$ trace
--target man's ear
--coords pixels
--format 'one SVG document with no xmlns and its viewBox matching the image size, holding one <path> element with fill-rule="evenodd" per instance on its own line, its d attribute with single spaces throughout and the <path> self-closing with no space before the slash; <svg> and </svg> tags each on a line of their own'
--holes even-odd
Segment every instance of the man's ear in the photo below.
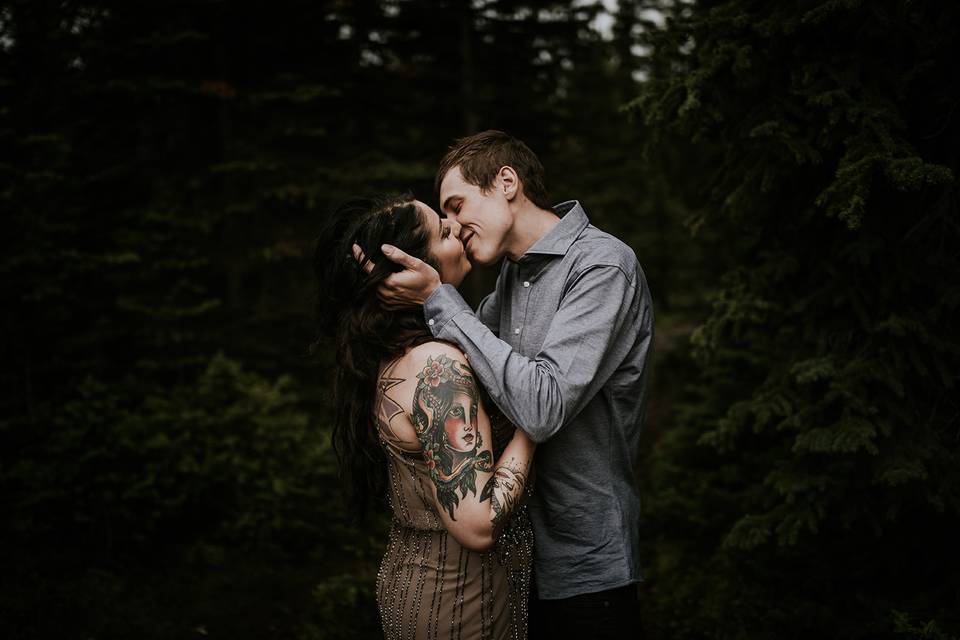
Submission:
<svg viewBox="0 0 960 640">
<path fill-rule="evenodd" d="M 497 183 L 496 188 L 502 191 L 508 201 L 513 201 L 520 192 L 520 181 L 516 171 L 511 167 L 506 165 L 501 167 L 497 175 Z"/>
</svg>

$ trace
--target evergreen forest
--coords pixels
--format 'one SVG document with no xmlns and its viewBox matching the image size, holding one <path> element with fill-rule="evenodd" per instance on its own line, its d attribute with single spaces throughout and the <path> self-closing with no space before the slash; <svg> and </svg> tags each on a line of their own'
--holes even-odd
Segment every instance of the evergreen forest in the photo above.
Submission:
<svg viewBox="0 0 960 640">
<path fill-rule="evenodd" d="M 389 522 L 384 508 L 359 520 L 345 503 L 331 442 L 333 354 L 314 327 L 313 243 L 330 210 L 349 195 L 409 191 L 437 207 L 433 171 L 455 138 L 492 127 L 515 134 L 540 155 L 553 202 L 579 199 L 594 224 L 629 243 L 646 272 L 657 314 L 653 377 L 638 470 L 643 571 L 636 636 L 653 640 L 960 639 L 960 254 L 960 4 L 941 0 L 621 0 L 617 1 L 385 0 L 0 0 L 0 506 L 0 637 L 10 640 L 361 639 L 382 637 L 373 590 Z M 473 271 L 461 290 L 473 304 L 494 286 L 495 268 Z"/>
</svg>

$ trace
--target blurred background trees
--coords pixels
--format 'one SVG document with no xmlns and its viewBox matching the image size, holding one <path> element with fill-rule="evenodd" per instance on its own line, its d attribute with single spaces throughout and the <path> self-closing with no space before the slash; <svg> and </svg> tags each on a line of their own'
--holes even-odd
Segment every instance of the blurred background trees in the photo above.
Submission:
<svg viewBox="0 0 960 640">
<path fill-rule="evenodd" d="M 960 352 L 955 322 L 960 296 L 957 209 L 956 41 L 942 29 L 958 22 L 957 7 L 939 2 L 758 3 L 730 1 L 672 8 L 666 30 L 646 32 L 655 69 L 630 106 L 664 139 L 647 143 L 670 145 L 670 135 L 693 142 L 702 152 L 691 157 L 690 168 L 703 179 L 705 206 L 696 224 L 735 236 L 735 256 L 711 294 L 713 309 L 690 338 L 697 374 L 678 406 L 672 429 L 653 446 L 648 465 L 654 530 L 687 533 L 663 536 L 651 556 L 658 575 L 655 620 L 666 621 L 682 599 L 695 616 L 673 620 L 673 635 L 765 637 L 879 637 L 894 631 L 912 633 L 909 619 L 940 620 L 957 634 L 960 565 L 953 550 L 960 494 L 957 454 L 960 429 L 956 386 Z"/>
<path fill-rule="evenodd" d="M 957 9 L 948 3 L 918 2 L 467 2 L 279 0 L 266 6 L 218 1 L 0 1 L 0 206 L 3 212 L 0 455 L 0 568 L 0 634 L 7 638 L 378 637 L 372 586 L 384 538 L 383 519 L 355 523 L 342 507 L 329 442 L 331 359 L 322 347 L 311 357 L 311 242 L 331 205 L 350 194 L 409 189 L 431 203 L 434 165 L 453 138 L 484 128 L 503 128 L 528 142 L 546 165 L 554 200 L 581 199 L 595 224 L 629 241 L 647 272 L 658 311 L 655 379 L 641 465 L 647 581 L 642 590 L 643 635 L 656 638 L 956 637 L 960 632 L 960 567 L 954 550 L 960 504 L 956 386 L 960 345 L 954 325 L 960 294 L 957 200 Z M 478 270 L 463 287 L 473 301 L 492 285 L 491 273 Z"/>
</svg>

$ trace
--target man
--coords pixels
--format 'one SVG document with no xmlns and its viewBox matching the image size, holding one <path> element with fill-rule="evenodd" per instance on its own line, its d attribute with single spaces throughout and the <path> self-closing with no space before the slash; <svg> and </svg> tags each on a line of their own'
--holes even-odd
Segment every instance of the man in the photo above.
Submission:
<svg viewBox="0 0 960 640">
<path fill-rule="evenodd" d="M 536 484 L 529 506 L 535 533 L 534 584 L 531 617 L 531 637 L 622 637 L 625 631 L 635 631 L 636 584 L 640 579 L 638 544 L 639 501 L 634 480 L 634 464 L 644 412 L 653 328 L 652 304 L 644 275 L 631 248 L 591 225 L 577 200 L 549 208 L 540 161 L 526 145 L 502 132 L 487 131 L 457 141 L 441 161 L 436 180 L 442 211 L 461 225 L 460 238 L 471 261 L 485 265 L 503 261 L 495 289 L 474 313 L 451 285 L 442 285 L 434 268 L 386 244 L 383 253 L 406 268 L 386 281 L 380 297 L 392 306 L 421 305 L 433 336 L 459 344 L 488 394 L 510 420 L 540 444 L 535 458 Z"/>
</svg>

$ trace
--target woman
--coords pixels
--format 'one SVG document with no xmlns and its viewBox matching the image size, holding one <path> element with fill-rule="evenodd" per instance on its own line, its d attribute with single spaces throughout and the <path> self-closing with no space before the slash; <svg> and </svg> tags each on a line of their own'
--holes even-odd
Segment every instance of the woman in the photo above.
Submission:
<svg viewBox="0 0 960 640">
<path fill-rule="evenodd" d="M 488 411 L 465 356 L 456 346 L 433 339 L 419 310 L 389 311 L 380 306 L 376 288 L 399 266 L 384 257 L 379 247 L 386 242 L 435 266 L 444 282 L 458 285 L 470 269 L 456 224 L 410 196 L 373 199 L 352 200 L 336 210 L 318 242 L 315 259 L 320 294 L 318 313 L 323 331 L 335 338 L 337 363 L 334 442 L 342 469 L 352 488 L 351 500 L 362 510 L 370 498 L 388 490 L 393 519 L 389 541 L 377 580 L 378 603 L 386 638 L 525 638 L 527 597 L 532 553 L 532 533 L 522 500 L 535 445 L 521 432 Z M 353 257 L 354 242 L 364 251 L 362 264 Z"/>
</svg>

